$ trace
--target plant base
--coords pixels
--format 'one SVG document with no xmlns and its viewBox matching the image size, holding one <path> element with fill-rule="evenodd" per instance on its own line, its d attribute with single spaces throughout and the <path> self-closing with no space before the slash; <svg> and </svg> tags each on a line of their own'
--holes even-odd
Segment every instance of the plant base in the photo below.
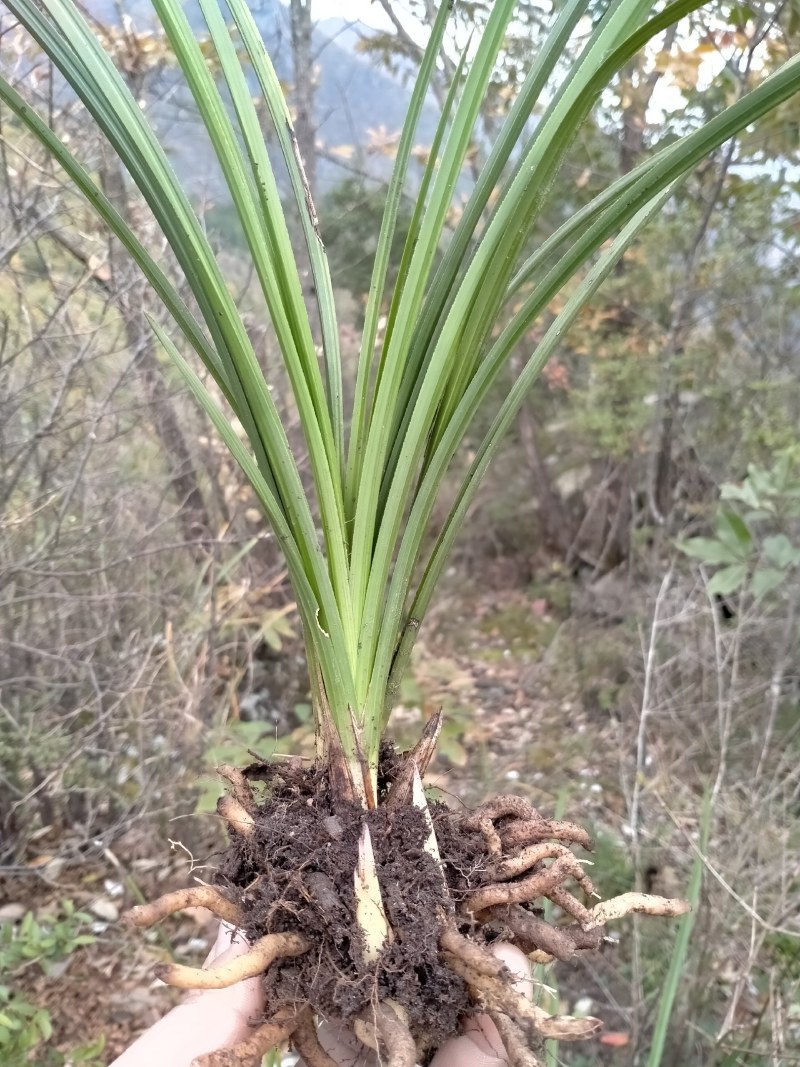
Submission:
<svg viewBox="0 0 800 1067">
<path fill-rule="evenodd" d="M 634 911 L 676 916 L 688 909 L 684 902 L 632 894 L 591 907 L 567 888 L 572 882 L 589 902 L 595 890 L 570 846 L 591 847 L 587 833 L 576 824 L 546 820 L 521 797 L 497 797 L 475 811 L 459 812 L 439 803 L 428 804 L 441 860 L 430 853 L 430 816 L 406 798 L 409 760 L 385 745 L 380 765 L 377 807 L 367 812 L 330 793 L 328 767 L 295 760 L 219 769 L 231 786 L 218 808 L 230 825 L 230 844 L 217 872 L 217 887 L 199 886 L 132 910 L 129 921 L 144 927 L 191 903 L 203 905 L 244 930 L 253 948 L 233 964 L 215 971 L 166 964 L 156 969 L 161 979 L 181 988 L 213 988 L 263 973 L 268 1019 L 243 1046 L 200 1058 L 198 1067 L 258 1064 L 264 1050 L 290 1037 L 309 1067 L 333 1067 L 316 1038 L 315 1018 L 341 1022 L 394 1067 L 414 1067 L 457 1030 L 462 1017 L 477 1010 L 490 1014 L 516 1067 L 535 1067 L 534 1049 L 543 1038 L 582 1039 L 597 1031 L 600 1021 L 549 1015 L 514 989 L 510 973 L 489 949 L 498 940 L 514 942 L 537 963 L 569 958 L 600 947 L 606 921 Z M 369 828 L 383 909 L 390 931 L 381 950 L 371 953 L 357 915 L 354 877 L 364 825 Z M 547 897 L 560 908 L 567 925 L 546 924 L 537 907 Z"/>
</svg>

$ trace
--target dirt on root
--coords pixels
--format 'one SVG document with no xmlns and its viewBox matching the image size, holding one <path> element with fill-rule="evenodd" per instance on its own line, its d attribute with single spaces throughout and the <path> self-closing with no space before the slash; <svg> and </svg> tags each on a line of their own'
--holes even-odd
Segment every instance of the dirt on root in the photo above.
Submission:
<svg viewBox="0 0 800 1067">
<path fill-rule="evenodd" d="M 455 1033 L 459 1019 L 471 1009 L 466 984 L 440 960 L 439 939 L 446 918 L 452 919 L 456 902 L 479 883 L 484 846 L 480 835 L 459 826 L 457 816 L 443 804 L 430 805 L 442 858 L 442 868 L 423 847 L 430 830 L 423 812 L 413 807 L 364 809 L 348 808 L 331 796 L 326 769 L 290 760 L 283 763 L 254 764 L 244 770 L 252 787 L 259 782 L 263 791 L 254 812 L 255 832 L 247 838 L 233 831 L 230 846 L 220 863 L 216 881 L 243 909 L 247 938 L 254 940 L 268 933 L 297 932 L 312 942 L 311 951 L 273 966 L 263 978 L 270 1011 L 308 1001 L 319 1016 L 346 1020 L 388 998 L 405 1007 L 411 1032 L 419 1042 L 435 1044 Z M 394 936 L 373 965 L 364 964 L 360 931 L 355 916 L 354 873 L 357 863 L 359 839 L 365 820 L 369 828 L 384 906 Z M 398 758 L 390 746 L 384 746 L 379 773 L 379 795 L 383 800 L 398 768 Z"/>
</svg>

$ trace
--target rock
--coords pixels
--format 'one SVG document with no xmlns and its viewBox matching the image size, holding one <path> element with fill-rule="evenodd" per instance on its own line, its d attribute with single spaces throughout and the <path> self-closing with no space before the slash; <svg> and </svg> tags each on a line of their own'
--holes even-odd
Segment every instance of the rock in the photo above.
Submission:
<svg viewBox="0 0 800 1067">
<path fill-rule="evenodd" d="M 0 907 L 0 923 L 6 922 L 11 923 L 16 922 L 23 918 L 27 910 L 25 906 L 19 903 L 10 903 Z"/>
<path fill-rule="evenodd" d="M 110 900 L 106 898 L 98 898 L 89 905 L 90 912 L 102 920 L 111 923 L 118 921 L 119 917 L 119 911 L 116 905 Z"/>
</svg>

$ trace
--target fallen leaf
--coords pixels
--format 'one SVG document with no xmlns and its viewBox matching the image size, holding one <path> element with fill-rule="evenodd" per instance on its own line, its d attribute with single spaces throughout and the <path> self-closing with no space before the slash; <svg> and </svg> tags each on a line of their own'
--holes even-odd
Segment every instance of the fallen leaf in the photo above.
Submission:
<svg viewBox="0 0 800 1067">
<path fill-rule="evenodd" d="M 619 1032 L 609 1031 L 602 1034 L 599 1039 L 601 1044 L 614 1048 L 621 1048 L 627 1046 L 630 1041 L 630 1035 L 625 1032 Z"/>
</svg>

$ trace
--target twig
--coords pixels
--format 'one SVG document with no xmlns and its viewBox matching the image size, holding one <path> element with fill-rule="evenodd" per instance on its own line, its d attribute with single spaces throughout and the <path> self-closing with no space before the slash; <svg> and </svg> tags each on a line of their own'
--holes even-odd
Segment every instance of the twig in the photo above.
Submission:
<svg viewBox="0 0 800 1067">
<path fill-rule="evenodd" d="M 676 827 L 681 832 L 689 846 L 700 859 L 708 871 L 723 888 L 758 925 L 768 932 L 782 934 L 800 940 L 800 930 L 772 924 L 762 916 L 735 891 L 686 831 L 659 793 L 653 792 Z"/>
</svg>

